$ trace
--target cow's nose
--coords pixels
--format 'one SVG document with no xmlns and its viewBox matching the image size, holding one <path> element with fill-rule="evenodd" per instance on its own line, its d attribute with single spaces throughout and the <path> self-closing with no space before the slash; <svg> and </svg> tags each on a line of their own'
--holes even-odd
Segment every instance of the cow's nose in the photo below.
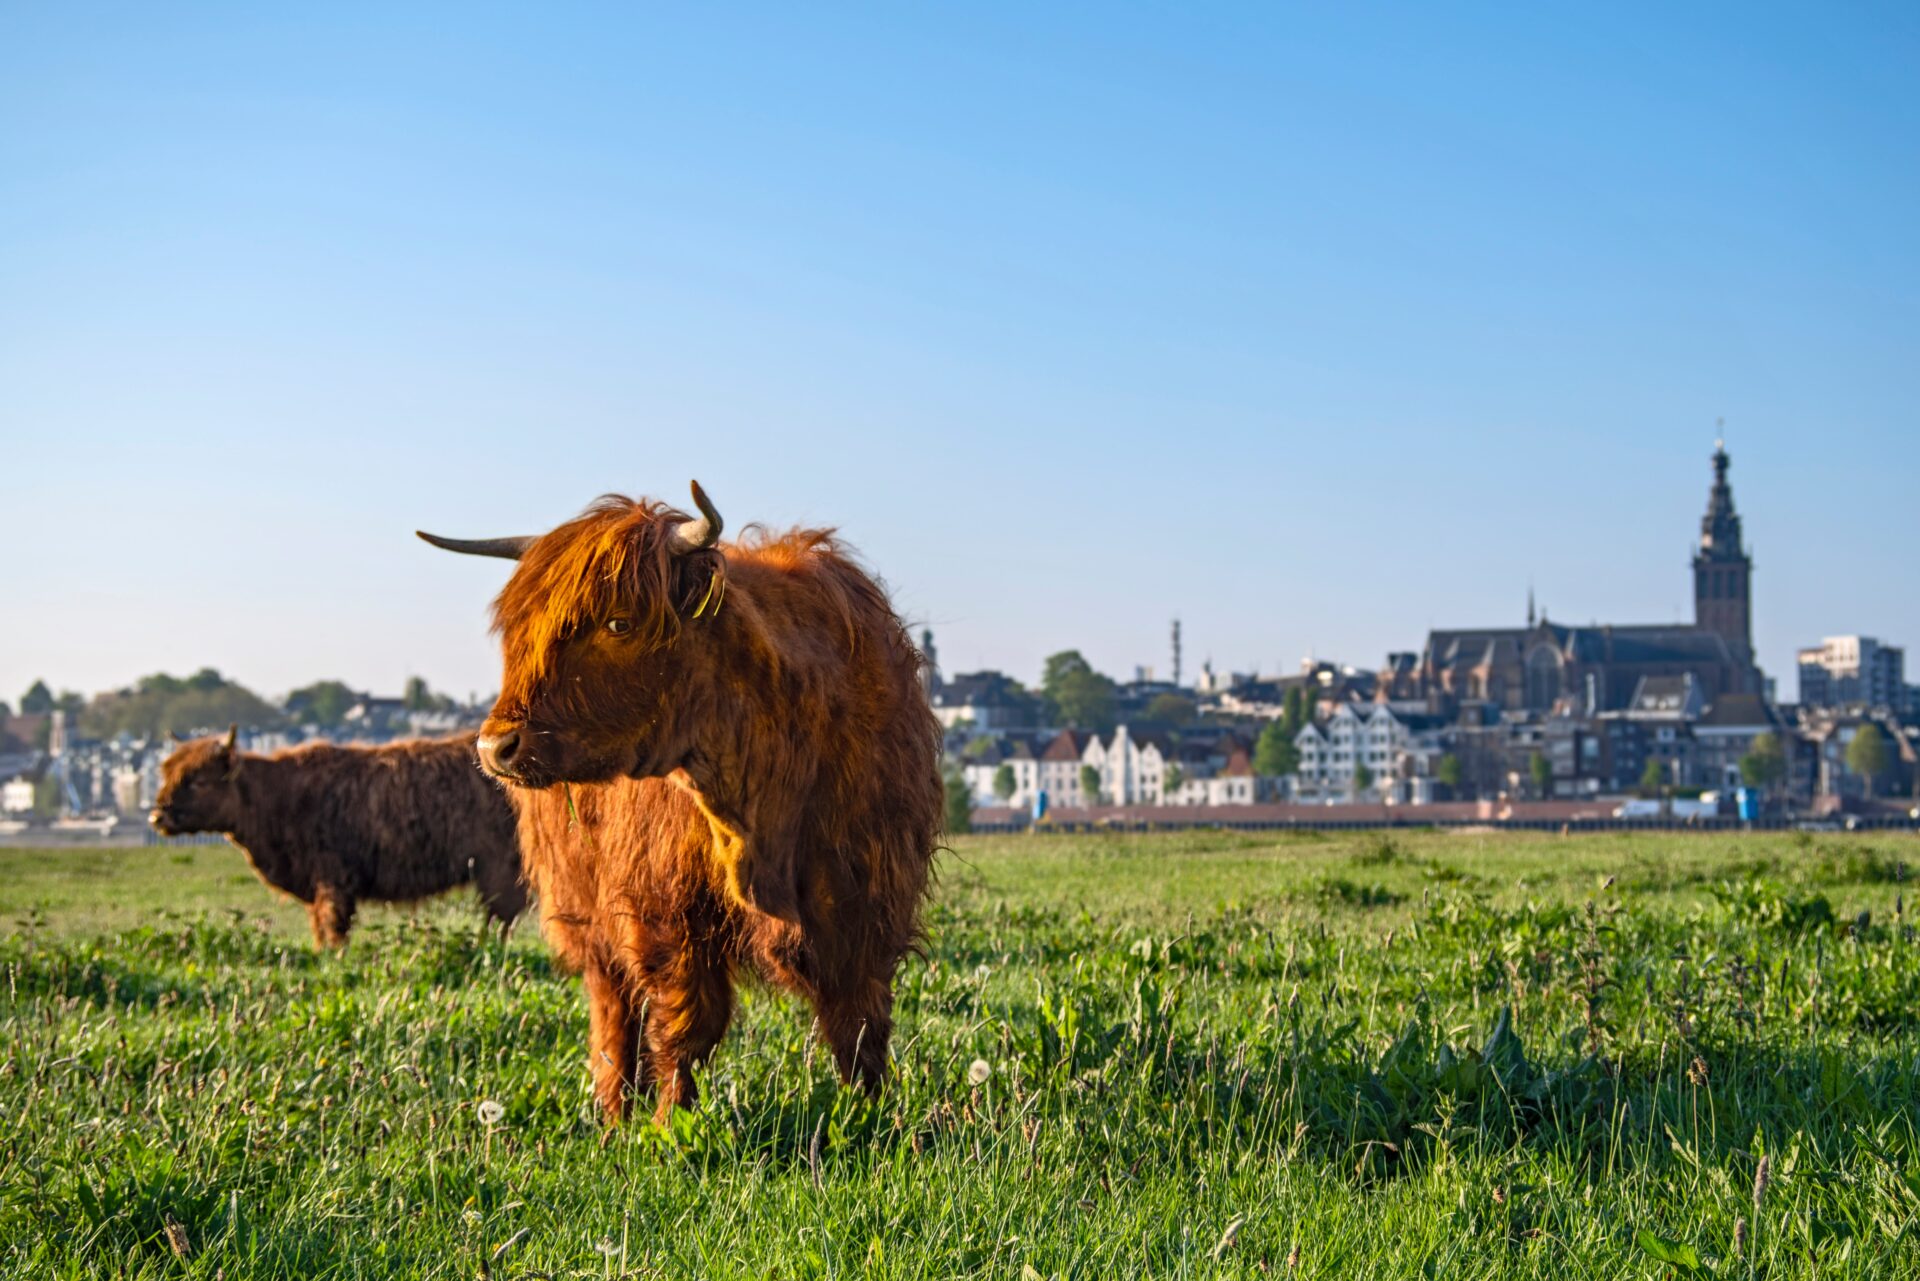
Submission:
<svg viewBox="0 0 1920 1281">
<path fill-rule="evenodd" d="M 515 776 L 514 764 L 520 753 L 523 740 L 521 731 L 517 728 L 511 728 L 496 734 L 486 734 L 479 737 L 476 744 L 477 752 L 482 765 L 489 773 L 497 776 L 511 778 Z"/>
</svg>

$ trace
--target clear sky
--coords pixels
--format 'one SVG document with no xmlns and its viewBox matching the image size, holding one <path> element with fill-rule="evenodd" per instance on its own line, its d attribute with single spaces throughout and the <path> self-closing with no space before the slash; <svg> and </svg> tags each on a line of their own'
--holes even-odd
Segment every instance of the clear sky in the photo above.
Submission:
<svg viewBox="0 0 1920 1281">
<path fill-rule="evenodd" d="M 995 665 L 1031 680 L 1045 653 L 1074 645 L 1113 674 L 1165 663 L 1168 620 L 1184 620 L 1189 664 L 1275 671 L 1312 652 L 1370 666 L 1438 625 L 1518 624 L 1530 580 L 1553 617 L 1638 623 L 1683 617 L 1716 420 L 1724 415 L 1738 503 L 1754 548 L 1760 658 L 1790 695 L 1793 647 L 1851 630 L 1920 648 L 1915 482 L 1920 476 L 1920 10 L 1912 6 L 1290 6 L 93 6 L 0 7 L 0 698 L 36 678 L 86 691 L 211 664 L 269 694 L 324 676 L 391 693 L 412 673 L 462 695 L 498 680 L 484 610 L 505 566 L 432 552 L 411 530 L 477 535 L 541 531 L 607 490 L 681 497 L 698 475 L 731 523 L 835 523 L 892 584 L 904 613 L 933 627 L 948 671 Z"/>
</svg>

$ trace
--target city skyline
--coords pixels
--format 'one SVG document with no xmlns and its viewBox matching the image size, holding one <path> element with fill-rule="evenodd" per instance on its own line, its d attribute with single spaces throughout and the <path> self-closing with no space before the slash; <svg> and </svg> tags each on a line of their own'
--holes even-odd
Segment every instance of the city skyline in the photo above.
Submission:
<svg viewBox="0 0 1920 1281">
<path fill-rule="evenodd" d="M 392 689 L 331 671 L 307 674 L 284 688 L 247 681 L 245 674 L 211 662 L 172 668 L 145 669 L 99 686 L 82 686 L 41 672 L 28 681 L 44 681 L 54 691 L 71 689 L 90 695 L 132 685 L 137 679 L 161 669 L 181 677 L 201 667 L 214 667 L 227 677 L 277 700 L 291 690 L 318 680 L 340 679 L 349 685 L 377 695 L 393 693 L 413 677 L 421 677 L 438 692 L 462 698 L 488 697 L 492 686 L 484 683 L 461 689 L 427 671 L 410 669 Z M 1317 661 L 1330 661 L 1362 669 L 1374 669 L 1388 653 L 1418 651 L 1427 634 L 1425 630 L 1403 644 L 1390 644 L 1372 653 L 1350 654 L 1307 650 L 1295 662 L 1220 663 L 1210 650 L 1197 654 L 1190 640 L 1183 644 L 1182 684 L 1191 687 L 1206 666 L 1221 678 L 1233 672 L 1253 676 L 1285 676 Z M 1097 650 L 1086 644 L 1067 643 L 1047 650 L 1033 658 L 1032 673 L 1036 675 L 1046 654 L 1072 648 L 1088 654 L 1097 669 L 1123 681 L 1140 672 L 1157 679 L 1169 679 L 1172 665 L 1171 642 L 1164 629 L 1162 654 L 1109 665 L 1096 658 Z M 988 663 L 953 665 L 946 635 L 925 619 L 909 619 L 914 632 L 931 631 L 939 638 L 940 669 L 947 675 L 962 671 L 1002 671 L 1025 681 L 1030 674 L 1019 669 Z M 1524 619 L 1530 626 L 1535 616 L 1577 626 L 1601 623 L 1598 617 L 1580 617 L 1554 611 L 1533 580 L 1528 581 Z M 1783 702 L 1797 698 L 1797 662 L 1787 661 L 1776 668 L 1761 665 Z M 1693 609 L 1690 605 L 1679 608 L 1671 618 L 1634 618 L 1632 622 L 1662 624 L 1693 622 Z M 1793 658 L 1833 633 L 1822 632 L 1792 646 Z M 27 684 L 19 681 L 19 691 L 0 690 L 0 701 L 13 707 Z M 1903 637 L 1880 637 L 1882 642 L 1903 647 Z M 1493 626 L 1514 626 L 1518 623 L 1499 619 Z M 1724 443 L 1715 439 L 1716 454 Z M 1760 618 L 1755 618 L 1755 631 L 1760 631 Z M 1755 647 L 1764 655 L 1765 645 Z"/>
<path fill-rule="evenodd" d="M 390 692 L 415 673 L 463 697 L 499 680 L 485 609 L 503 576 L 419 546 L 412 529 L 479 535 L 549 529 L 609 489 L 679 500 L 697 475 L 731 523 L 838 525 L 959 671 L 995 667 L 1031 680 L 1045 654 L 1072 646 L 1115 675 L 1165 663 L 1167 621 L 1184 620 L 1188 668 L 1289 670 L 1308 652 L 1369 666 L 1438 627 L 1518 624 L 1530 588 L 1556 619 L 1673 622 L 1690 616 L 1688 556 L 1721 417 L 1751 543 L 1758 662 L 1788 693 L 1796 649 L 1845 632 L 1920 644 L 1908 485 L 1920 338 L 1920 87 L 1907 72 L 1920 48 L 1914 15 L 1616 9 L 1569 24 L 1552 15 L 1223 8 L 1205 25 L 1172 15 L 981 9 L 868 17 L 765 9 L 486 21 L 433 5 L 401 13 L 124 13 L 108 24 L 62 9 L 10 13 L 1 52 L 0 198 L 0 438 L 7 448 L 0 698 L 35 680 L 90 691 L 209 664 L 267 694 L 327 676 Z"/>
</svg>

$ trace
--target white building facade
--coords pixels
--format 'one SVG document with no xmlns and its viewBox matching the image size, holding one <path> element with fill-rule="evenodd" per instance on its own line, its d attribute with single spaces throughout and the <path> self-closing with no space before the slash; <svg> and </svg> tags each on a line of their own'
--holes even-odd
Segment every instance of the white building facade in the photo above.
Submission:
<svg viewBox="0 0 1920 1281">
<path fill-rule="evenodd" d="M 1414 752 L 1413 736 L 1406 725 L 1384 704 L 1341 703 L 1323 719 L 1303 726 L 1294 739 L 1299 755 L 1296 789 L 1299 799 L 1345 801 L 1362 799 L 1403 771 L 1403 760 Z M 1360 769 L 1364 765 L 1372 779 L 1365 790 L 1355 786 Z"/>
</svg>

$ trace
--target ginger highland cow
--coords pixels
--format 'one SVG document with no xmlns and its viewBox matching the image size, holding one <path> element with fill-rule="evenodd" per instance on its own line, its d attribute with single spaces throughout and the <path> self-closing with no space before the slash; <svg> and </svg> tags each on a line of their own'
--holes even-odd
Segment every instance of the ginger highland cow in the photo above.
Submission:
<svg viewBox="0 0 1920 1281">
<path fill-rule="evenodd" d="M 610 1121 L 623 1117 L 631 1096 L 653 1085 L 658 1119 L 695 1098 L 694 1069 L 718 1044 L 731 1017 L 735 976 L 753 973 L 809 1002 L 844 1080 L 875 1091 L 886 1074 L 894 971 L 919 938 L 919 915 L 942 817 L 938 727 L 920 684 L 921 659 L 881 587 L 826 530 L 799 530 L 720 544 L 721 519 L 696 483 L 697 518 L 655 502 L 608 497 L 543 537 L 467 541 L 421 536 L 451 550 L 517 559 L 518 567 L 493 606 L 504 655 L 503 689 L 477 744 L 483 766 L 514 787 L 527 866 L 555 950 L 583 973 L 589 1003 L 595 1095 Z"/>
</svg>

